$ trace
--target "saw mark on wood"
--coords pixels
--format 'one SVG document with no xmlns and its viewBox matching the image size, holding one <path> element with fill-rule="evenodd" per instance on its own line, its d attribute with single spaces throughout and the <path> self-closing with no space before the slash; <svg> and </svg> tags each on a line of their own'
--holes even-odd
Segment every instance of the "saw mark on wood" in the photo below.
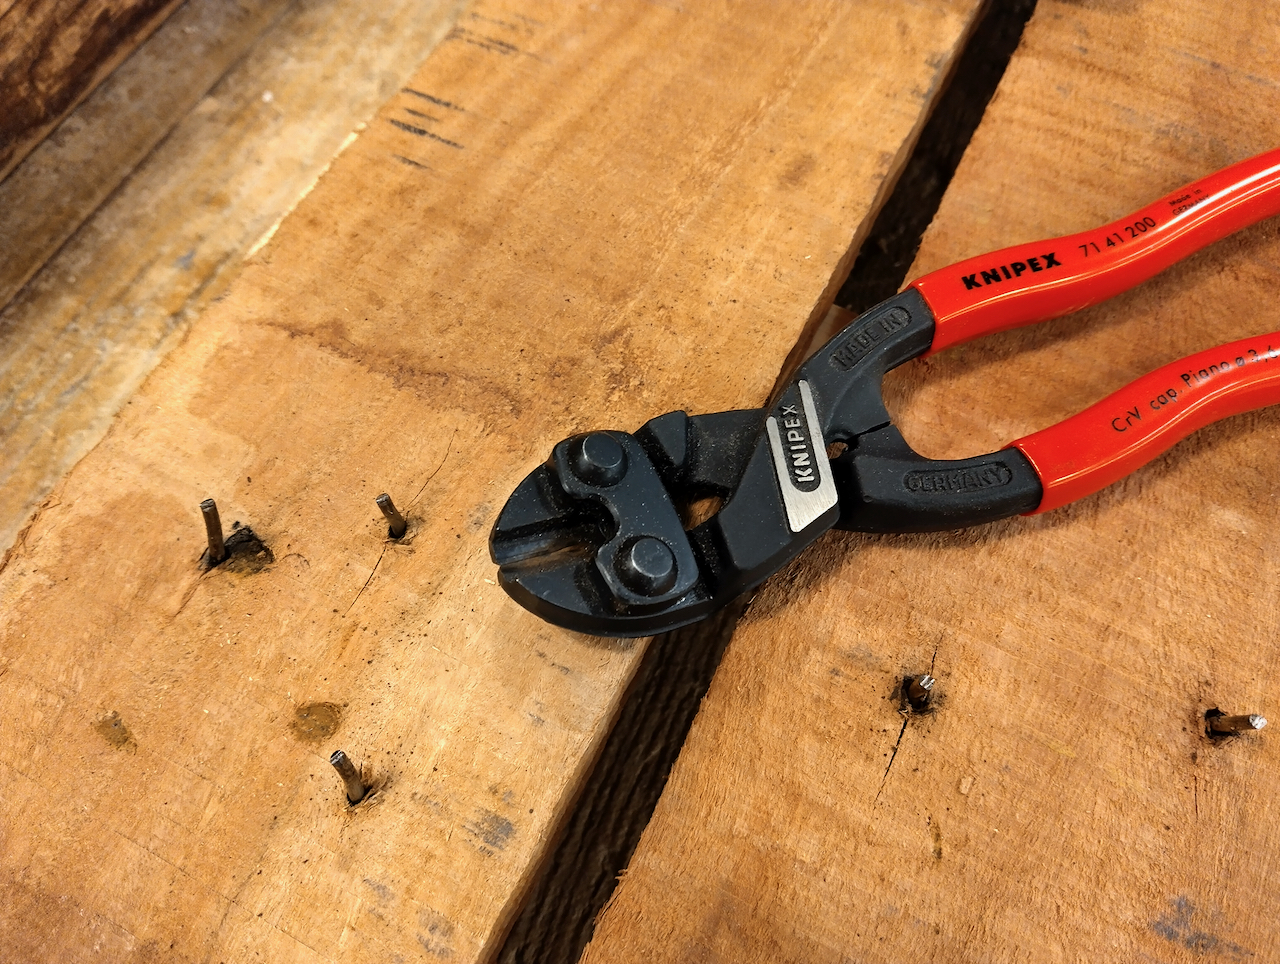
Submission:
<svg viewBox="0 0 1280 964">
<path fill-rule="evenodd" d="M 399 154 L 392 154 L 392 157 L 398 161 L 407 165 L 429 171 L 433 170 L 427 165 Z"/>
<path fill-rule="evenodd" d="M 1199 56 L 1185 50 L 1174 48 L 1169 48 L 1179 57 L 1189 60 L 1194 63 L 1206 66 L 1215 71 L 1229 73 L 1233 79 L 1241 79 L 1257 85 L 1272 88 L 1280 86 L 1274 79 L 1260 76 L 1255 74 L 1241 72 L 1234 67 L 1217 61 Z"/>
<path fill-rule="evenodd" d="M 464 149 L 463 145 L 435 134 L 422 128 L 399 121 L 393 118 L 387 118 L 388 122 L 397 128 L 401 130 L 417 136 L 426 137 L 446 145 L 460 150 Z"/>
<path fill-rule="evenodd" d="M 430 114 L 410 108 L 406 107 L 402 109 L 410 115 L 437 123 L 441 122 L 441 119 Z"/>
<path fill-rule="evenodd" d="M 461 40 L 465 42 L 504 56 L 509 56 L 513 54 L 524 54 L 541 59 L 505 41 L 474 32 L 462 27 L 455 27 L 445 39 L 450 40 Z"/>
<path fill-rule="evenodd" d="M 438 106 L 459 112 L 465 112 L 465 108 L 448 101 L 408 87 L 403 87 L 402 92 L 418 97 Z"/>
</svg>

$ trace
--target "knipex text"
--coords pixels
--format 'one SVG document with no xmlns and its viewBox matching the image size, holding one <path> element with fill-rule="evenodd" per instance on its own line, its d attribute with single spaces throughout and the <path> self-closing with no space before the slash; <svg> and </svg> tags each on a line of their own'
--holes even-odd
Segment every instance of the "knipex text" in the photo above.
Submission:
<svg viewBox="0 0 1280 964">
<path fill-rule="evenodd" d="M 801 429 L 805 425 L 796 405 L 784 405 L 781 410 L 782 426 L 785 430 L 784 440 L 793 481 L 798 485 L 817 482 L 813 460 L 813 452 L 806 435 Z"/>
<path fill-rule="evenodd" d="M 961 276 L 966 290 L 975 290 L 984 286 L 1018 278 L 1027 271 L 1038 272 L 1061 266 L 1055 252 L 1049 252 L 1036 257 L 1031 257 L 1024 261 L 1016 261 L 972 274 Z"/>
</svg>

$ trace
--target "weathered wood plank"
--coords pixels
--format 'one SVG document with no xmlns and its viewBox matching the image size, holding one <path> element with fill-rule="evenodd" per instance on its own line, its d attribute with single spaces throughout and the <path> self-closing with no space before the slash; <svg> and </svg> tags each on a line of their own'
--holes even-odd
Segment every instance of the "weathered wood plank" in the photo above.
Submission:
<svg viewBox="0 0 1280 964">
<path fill-rule="evenodd" d="M 61 120 L 178 6 L 179 0 L 15 0 L 0 10 L 0 181 Z"/>
<path fill-rule="evenodd" d="M 288 0 L 263 0 L 251 3 L 185 3 L 102 84 L 0 184 L 0 294 L 2 309 L 57 249 L 82 224 L 251 46 L 288 5 Z"/>
<path fill-rule="evenodd" d="M 566 3 L 478 3 L 285 222 L 227 296 L 205 314 L 23 532 L 0 573 L 0 707 L 15 725 L 0 749 L 7 787 L 0 917 L 7 945 L 27 959 L 161 955 L 167 960 L 377 961 L 425 955 L 464 961 L 491 955 L 636 666 L 644 644 L 604 642 L 552 629 L 512 604 L 493 583 L 485 542 L 495 509 L 523 474 L 570 428 L 637 423 L 659 408 L 721 409 L 760 402 L 805 319 L 824 310 L 830 281 L 900 163 L 976 3 L 711 3 L 681 7 L 633 2 L 592 7 Z M 276 561 L 260 571 L 198 570 L 202 538 L 194 506 L 208 494 L 267 541 Z M 326 757 L 340 745 L 362 764 L 378 791 L 355 810 L 346 807 Z M 405 506 L 412 527 L 404 543 L 388 543 L 372 497 L 386 488 Z"/>
<path fill-rule="evenodd" d="M 310 186 L 343 143 L 405 80 L 457 17 L 457 3 L 436 0 L 399 0 L 374 6 L 351 0 L 306 4 L 262 3 L 188 5 L 176 15 L 0 186 L 0 248 L 17 253 L 0 266 L 0 285 L 20 283 L 60 245 L 57 255 L 0 316 L 0 550 L 5 550 L 58 479 L 101 438 L 115 414 L 203 308 L 225 292 L 248 250 Z"/>
<path fill-rule="evenodd" d="M 1280 897 L 1272 886 L 1280 845 L 1280 817 L 1269 800 L 1280 773 L 1280 747 L 1271 730 L 1216 745 L 1203 734 L 1205 710 L 1274 711 L 1280 578 L 1270 502 L 1280 483 L 1280 411 L 1267 410 L 1212 426 L 1120 485 L 1060 512 L 965 533 L 875 538 L 834 534 L 764 588 L 735 634 L 660 804 L 583 961 L 1261 961 L 1280 955 Z M 914 275 L 1005 244 L 1085 229 L 1119 216 L 1187 181 L 1275 145 L 1280 96 L 1280 11 L 1271 3 L 1151 2 L 1107 5 L 1042 0 L 919 254 Z M 1267 223 L 1221 243 L 1112 303 L 1071 318 L 967 345 L 896 373 L 887 394 L 908 439 L 933 457 L 973 456 L 1065 417 L 1156 366 L 1236 337 L 1280 327 L 1272 293 L 1280 274 L 1280 224 Z M 897 690 L 905 674 L 927 671 L 939 679 L 934 711 L 905 717 Z"/>
</svg>

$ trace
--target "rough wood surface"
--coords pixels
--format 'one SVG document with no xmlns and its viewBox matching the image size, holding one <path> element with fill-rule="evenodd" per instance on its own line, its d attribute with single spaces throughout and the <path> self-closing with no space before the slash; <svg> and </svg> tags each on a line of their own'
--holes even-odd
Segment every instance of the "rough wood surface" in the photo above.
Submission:
<svg viewBox="0 0 1280 964">
<path fill-rule="evenodd" d="M 0 292 L 21 283 L 57 249 L 57 253 L 0 316 L 0 553 L 7 548 L 55 483 L 102 437 L 115 414 L 203 308 L 222 295 L 240 269 L 244 255 L 312 184 L 344 142 L 406 79 L 457 18 L 457 3 L 446 0 L 401 0 L 373 5 L 353 0 L 316 3 L 247 2 L 187 4 L 0 185 L 0 250 L 15 253 L 0 260 Z"/>
<path fill-rule="evenodd" d="M 1276 716 L 1280 568 L 1274 526 L 1280 410 L 1231 418 L 1198 434 L 1125 482 L 1060 512 L 954 534 L 875 538 L 834 534 L 764 587 L 731 643 L 657 810 L 583 961 L 1003 961 L 1262 961 L 1280 959 L 1280 815 L 1271 802 L 1280 772 L 1276 730 L 1215 743 L 1203 733 L 1208 708 Z M 1098 226 L 1189 180 L 1276 145 L 1280 107 L 1280 12 L 1274 4 L 1173 0 L 1113 5 L 1042 0 L 922 248 L 914 275 L 998 246 Z M 1280 225 L 1271 221 L 1223 242 L 1109 304 L 1074 317 L 976 342 L 898 372 L 887 393 L 907 438 L 932 457 L 974 456 L 1065 417 L 1160 364 L 1246 334 L 1279 328 Z M 898 688 L 905 674 L 929 671 L 939 680 L 932 712 L 905 715 Z"/>
<path fill-rule="evenodd" d="M 186 2 L 63 122 L 0 185 L 0 248 L 6 255 L 0 262 L 0 308 L 4 307 L 55 251 L 103 202 L 227 71 L 254 46 L 266 28 L 289 6 L 288 0 L 238 3 Z"/>
<path fill-rule="evenodd" d="M 175 9 L 180 0 L 13 0 L 0 6 L 0 181 L 35 145 Z"/>
<path fill-rule="evenodd" d="M 289 217 L 223 301 L 211 308 L 126 407 L 105 439 L 59 485 L 7 556 L 0 577 L 0 708 L 11 726 L 0 746 L 7 804 L 0 816 L 0 944 L 22 960 L 476 960 L 492 955 L 645 647 L 561 633 L 522 611 L 495 586 L 485 538 L 500 501 L 565 432 L 595 425 L 634 425 L 663 408 L 722 409 L 760 402 L 806 318 L 824 312 L 832 281 L 901 161 L 976 6 L 972 3 L 637 3 L 478 3 Z M 273 556 L 201 573 L 198 501 L 208 495 L 267 542 Z M 376 792 L 356 809 L 345 806 L 327 755 L 341 746 L 363 767 Z M 388 489 L 411 520 L 407 539 L 390 544 L 372 498 Z"/>
</svg>

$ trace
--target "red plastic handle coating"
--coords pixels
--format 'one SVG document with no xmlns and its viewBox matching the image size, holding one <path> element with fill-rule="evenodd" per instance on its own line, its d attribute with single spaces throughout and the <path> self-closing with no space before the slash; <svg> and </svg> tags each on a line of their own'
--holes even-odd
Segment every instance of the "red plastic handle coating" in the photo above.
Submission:
<svg viewBox="0 0 1280 964">
<path fill-rule="evenodd" d="M 1245 339 L 1184 358 L 1148 374 L 1073 417 L 1011 443 L 1030 460 L 1045 487 L 1042 501 L 1033 514 L 1052 510 L 1106 487 L 1164 452 L 1197 429 L 1228 416 L 1280 403 L 1280 331 Z"/>
<path fill-rule="evenodd" d="M 1010 247 L 961 262 L 922 277 L 912 283 L 933 310 L 937 324 L 930 353 L 987 334 L 1058 317 L 1103 301 L 1138 284 L 1199 249 L 1234 232 L 1280 212 L 1280 148 L 1239 163 L 1201 179 L 1116 222 L 1080 234 Z"/>
</svg>

